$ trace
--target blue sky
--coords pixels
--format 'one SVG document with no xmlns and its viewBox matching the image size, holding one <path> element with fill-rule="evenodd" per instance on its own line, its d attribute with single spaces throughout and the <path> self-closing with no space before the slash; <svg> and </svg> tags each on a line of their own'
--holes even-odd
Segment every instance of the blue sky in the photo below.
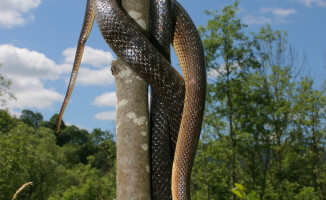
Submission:
<svg viewBox="0 0 326 200">
<path fill-rule="evenodd" d="M 59 111 L 67 88 L 76 46 L 84 15 L 86 0 L 0 0 L 0 63 L 3 63 L 0 73 L 11 79 L 13 83 L 11 91 L 16 95 L 17 100 L 8 102 L 11 113 L 19 115 L 22 109 L 28 109 L 42 113 L 46 120 Z M 240 0 L 240 9 L 238 16 L 249 26 L 247 31 L 258 31 L 262 25 L 270 24 L 274 30 L 286 30 L 288 34 L 288 39 L 299 53 L 305 52 L 308 60 L 305 71 L 315 78 L 318 86 L 325 80 L 326 74 L 326 0 Z M 64 121 L 69 124 L 73 124 L 86 129 L 100 128 L 115 131 L 115 92 L 114 79 L 110 72 L 110 65 L 115 56 L 101 36 L 96 24 L 95 24 L 88 40 L 80 70 L 71 100 L 68 105 L 64 117 Z M 206 24 L 208 17 L 204 14 L 204 10 L 220 10 L 226 5 L 231 5 L 234 1 L 228 0 L 180 0 L 180 2 L 190 14 L 197 26 Z M 173 57 L 172 63 L 175 67 L 178 61 Z"/>
</svg>

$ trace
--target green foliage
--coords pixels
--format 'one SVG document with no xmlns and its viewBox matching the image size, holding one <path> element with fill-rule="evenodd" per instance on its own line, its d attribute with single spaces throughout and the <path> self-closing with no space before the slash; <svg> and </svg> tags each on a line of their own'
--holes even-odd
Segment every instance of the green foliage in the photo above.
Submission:
<svg viewBox="0 0 326 200">
<path fill-rule="evenodd" d="M 91 134 L 91 140 L 93 143 L 97 148 L 96 152 L 93 154 L 94 158 L 91 163 L 93 167 L 99 169 L 103 172 L 107 171 L 114 167 L 115 163 L 116 152 L 116 148 L 115 143 L 113 139 L 113 135 L 111 134 L 107 131 L 101 131 L 101 129 L 94 129 L 92 133 Z"/>
<path fill-rule="evenodd" d="M 49 200 L 63 199 L 64 200 L 73 200 L 78 199 L 83 200 L 94 199 L 111 199 L 115 198 L 115 183 L 109 180 L 115 177 L 108 174 L 103 176 L 99 171 L 89 165 L 79 164 L 67 171 L 67 175 L 61 184 L 59 191 L 56 195 L 52 196 Z"/>
<path fill-rule="evenodd" d="M 257 193 L 254 191 L 253 191 L 248 194 L 245 193 L 243 185 L 237 183 L 233 184 L 236 186 L 230 191 L 234 194 L 240 199 L 247 200 L 259 200 L 258 196 L 257 198 Z"/>
<path fill-rule="evenodd" d="M 50 119 L 49 121 L 42 121 L 40 125 L 44 127 L 51 128 L 49 129 L 56 130 L 58 120 L 59 116 L 59 114 L 54 114 Z M 64 122 L 62 121 L 61 120 L 60 130 L 62 130 L 66 128 L 66 126 Z"/>
<path fill-rule="evenodd" d="M 0 108 L 2 108 L 6 107 L 6 105 L 7 101 L 11 99 L 15 99 L 15 98 L 14 94 L 10 92 L 11 80 L 7 79 L 0 73 Z M 2 66 L 2 65 L 0 62 L 0 70 Z"/>
<path fill-rule="evenodd" d="M 19 187 L 25 183 L 30 181 L 34 183 L 30 188 L 25 190 L 19 195 L 21 198 L 46 199 L 47 194 L 51 190 L 50 186 L 57 183 L 57 177 L 55 174 L 59 173 L 60 169 L 57 161 L 61 156 L 57 154 L 54 137 L 50 130 L 48 129 L 41 128 L 35 131 L 34 128 L 27 125 L 21 122 L 19 122 L 16 127 L 13 128 L 7 133 L 0 135 L 1 148 L 0 152 L 2 165 L 0 171 L 1 176 L 0 187 L 0 193 L 2 199 L 9 199 L 8 197 L 12 196 Z M 36 191 L 33 193 L 30 191 Z"/>
<path fill-rule="evenodd" d="M 326 136 L 325 89 L 315 89 L 313 79 L 303 74 L 302 69 L 305 65 L 305 58 L 300 56 L 288 42 L 286 32 L 272 30 L 271 26 L 262 27 L 258 33 L 246 33 L 245 26 L 236 16 L 238 9 L 238 2 L 226 7 L 220 12 L 205 11 L 211 17 L 206 26 L 201 26 L 199 30 L 202 37 L 206 56 L 206 65 L 208 73 L 207 100 L 202 133 L 194 163 L 191 186 L 193 199 L 233 199 L 237 196 L 246 199 L 326 199 L 326 194 Z M 242 182 L 243 187 L 235 183 Z M 236 188 L 232 190 L 235 184 Z"/>
<path fill-rule="evenodd" d="M 17 120 L 15 118 L 11 117 L 11 116 L 8 111 L 8 110 L 4 109 L 6 110 L 0 109 L 0 134 L 9 132 L 9 130 L 10 130 L 17 125 Z"/>
<path fill-rule="evenodd" d="M 42 114 L 38 112 L 36 113 L 32 112 L 34 111 L 27 110 L 23 110 L 19 118 L 19 120 L 26 124 L 35 128 L 36 129 L 40 124 L 43 120 L 43 118 Z"/>
<path fill-rule="evenodd" d="M 206 178 L 206 187 L 212 185 L 214 189 L 205 192 L 207 197 L 215 199 L 220 197 L 224 199 L 230 198 L 230 189 L 237 180 L 239 175 L 243 173 L 240 163 L 241 156 L 238 152 L 238 140 L 244 138 L 245 132 L 240 132 L 241 127 L 239 121 L 245 121 L 242 114 L 248 106 L 243 104 L 248 103 L 246 87 L 249 73 L 259 67 L 257 60 L 253 51 L 254 47 L 253 37 L 249 37 L 243 33 L 246 26 L 235 16 L 238 9 L 238 1 L 232 5 L 224 7 L 221 13 L 205 11 L 212 19 L 208 21 L 207 26 L 200 26 L 199 31 L 202 36 L 205 53 L 205 57 L 208 76 L 206 112 L 204 118 L 204 133 L 208 141 L 202 141 L 202 152 L 209 151 L 209 156 L 204 154 L 201 160 L 205 162 L 204 166 L 207 174 L 214 174 L 215 178 Z M 216 180 L 221 180 L 220 184 L 216 183 Z M 201 161 L 195 159 L 195 163 Z M 200 199 L 200 194 L 197 198 Z"/>
<path fill-rule="evenodd" d="M 0 110 L 0 117 L 1 129 L 0 136 L 0 199 L 11 199 L 13 195 L 20 186 L 27 182 L 33 182 L 33 185 L 26 188 L 19 194 L 18 199 L 35 199 L 39 200 L 52 199 L 111 199 L 115 198 L 115 145 L 112 134 L 107 131 L 95 130 L 90 134 L 84 130 L 80 130 L 74 126 L 64 126 L 62 132 L 69 136 L 65 143 L 58 144 L 58 139 L 63 140 L 55 134 L 55 126 L 51 126 L 51 121 L 43 121 L 43 116 L 39 113 L 35 113 L 28 110 L 24 110 L 20 118 L 16 119 L 10 116 L 6 110 Z M 68 134 L 71 129 L 71 135 Z"/>
<path fill-rule="evenodd" d="M 304 187 L 298 192 L 300 193 L 296 194 L 295 199 L 308 200 L 317 200 L 319 199 L 318 196 L 314 190 L 314 188 L 312 187 Z"/>
</svg>

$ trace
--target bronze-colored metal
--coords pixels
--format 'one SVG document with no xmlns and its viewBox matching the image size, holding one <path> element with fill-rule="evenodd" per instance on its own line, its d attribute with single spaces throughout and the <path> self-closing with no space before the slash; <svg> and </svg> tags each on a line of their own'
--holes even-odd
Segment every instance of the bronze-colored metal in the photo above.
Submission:
<svg viewBox="0 0 326 200">
<path fill-rule="evenodd" d="M 92 19 L 95 12 L 96 20 L 104 39 L 121 60 L 133 68 L 131 69 L 145 80 L 156 92 L 156 94 L 163 103 L 167 112 L 170 125 L 169 126 L 170 131 L 177 130 L 178 134 L 173 162 L 172 179 L 172 199 L 177 200 L 186 200 L 190 199 L 190 195 L 189 186 L 191 169 L 200 133 L 204 109 L 206 90 L 206 74 L 204 62 L 204 55 L 200 37 L 194 24 L 189 16 L 178 2 L 172 0 L 172 16 L 173 20 L 172 33 L 172 43 L 179 60 L 182 70 L 185 79 L 175 70 L 164 56 L 129 20 L 119 6 L 119 0 L 88 0 L 87 9 L 85 17 L 85 21 Z M 64 110 L 70 97 L 78 69 L 74 66 L 72 74 L 67 93 L 59 118 L 60 122 Z M 76 60 L 78 60 L 77 54 L 81 51 L 77 48 Z"/>
</svg>

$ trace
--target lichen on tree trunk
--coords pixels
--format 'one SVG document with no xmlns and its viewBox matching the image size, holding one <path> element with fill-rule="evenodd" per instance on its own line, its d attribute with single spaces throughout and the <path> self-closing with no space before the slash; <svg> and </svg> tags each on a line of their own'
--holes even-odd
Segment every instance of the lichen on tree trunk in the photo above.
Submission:
<svg viewBox="0 0 326 200">
<path fill-rule="evenodd" d="M 112 63 L 112 70 L 115 77 L 117 102 L 117 119 L 116 123 L 117 143 L 117 200 L 123 200 L 130 199 L 137 200 L 150 199 L 150 170 L 149 137 L 149 122 L 148 99 L 148 84 L 139 77 L 127 66 L 118 58 L 116 62 Z M 148 31 L 149 23 L 149 0 L 123 0 L 122 5 L 131 18 L 135 20 L 139 26 L 145 33 Z"/>
</svg>

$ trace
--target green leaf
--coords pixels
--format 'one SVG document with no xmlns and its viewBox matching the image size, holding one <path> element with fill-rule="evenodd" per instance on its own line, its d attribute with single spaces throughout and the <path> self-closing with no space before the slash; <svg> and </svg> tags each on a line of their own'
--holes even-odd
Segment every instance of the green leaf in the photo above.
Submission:
<svg viewBox="0 0 326 200">
<path fill-rule="evenodd" d="M 242 198 L 243 197 L 241 193 L 235 188 L 233 190 L 232 188 L 232 193 L 233 193 L 239 197 Z"/>
<path fill-rule="evenodd" d="M 238 183 L 233 184 L 235 185 L 235 187 L 242 191 L 243 191 L 243 185 L 242 185 Z"/>
<path fill-rule="evenodd" d="M 246 196 L 251 200 L 259 200 L 259 198 L 257 198 L 257 193 L 254 191 L 253 191 Z"/>
</svg>

